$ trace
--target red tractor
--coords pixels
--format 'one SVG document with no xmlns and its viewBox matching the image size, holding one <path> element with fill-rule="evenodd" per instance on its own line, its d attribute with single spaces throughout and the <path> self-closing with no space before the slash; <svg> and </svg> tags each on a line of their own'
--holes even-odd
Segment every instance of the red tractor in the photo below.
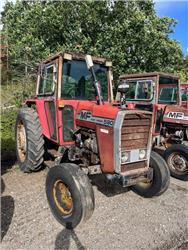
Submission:
<svg viewBox="0 0 188 250">
<path fill-rule="evenodd" d="M 181 99 L 180 82 L 178 77 L 174 75 L 157 72 L 153 72 L 151 73 L 124 75 L 120 76 L 120 84 L 118 88 L 118 94 L 116 98 L 118 100 L 122 99 L 121 103 L 125 106 L 125 104 L 129 106 L 132 105 L 134 108 L 153 112 L 154 116 L 153 135 L 153 146 L 163 145 L 166 149 L 164 153 L 164 156 L 167 162 L 172 175 L 181 179 L 188 179 L 188 148 L 182 143 L 188 139 L 188 112 L 187 105 L 182 107 Z"/>
<path fill-rule="evenodd" d="M 50 167 L 46 181 L 46 195 L 52 212 L 57 220 L 68 228 L 74 228 L 82 221 L 89 219 L 94 209 L 94 194 L 88 175 L 103 174 L 112 185 L 119 184 L 124 187 L 131 186 L 139 194 L 145 197 L 151 197 L 162 194 L 169 186 L 169 171 L 166 163 L 161 156 L 151 150 L 152 138 L 152 112 L 143 110 L 129 110 L 114 106 L 112 86 L 111 62 L 106 59 L 70 53 L 60 53 L 39 64 L 36 98 L 25 101 L 25 106 L 20 109 L 17 117 L 16 126 L 17 156 L 20 167 L 23 172 L 30 172 L 39 170 L 44 164 Z"/>
</svg>

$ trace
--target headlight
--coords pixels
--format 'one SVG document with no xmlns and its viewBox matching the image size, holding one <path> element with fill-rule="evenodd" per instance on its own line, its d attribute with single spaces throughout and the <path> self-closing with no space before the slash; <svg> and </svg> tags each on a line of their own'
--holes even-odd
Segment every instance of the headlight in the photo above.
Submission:
<svg viewBox="0 0 188 250">
<path fill-rule="evenodd" d="M 146 150 L 144 149 L 140 149 L 139 152 L 139 159 L 143 159 L 146 158 Z"/>
<path fill-rule="evenodd" d="M 129 161 L 130 156 L 130 152 L 123 152 L 122 155 L 121 159 L 121 163 L 127 163 L 125 162 Z"/>
</svg>

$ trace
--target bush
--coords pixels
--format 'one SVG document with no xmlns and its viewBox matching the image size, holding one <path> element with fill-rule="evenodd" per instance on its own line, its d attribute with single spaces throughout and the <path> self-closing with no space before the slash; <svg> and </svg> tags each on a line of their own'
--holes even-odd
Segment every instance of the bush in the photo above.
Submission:
<svg viewBox="0 0 188 250">
<path fill-rule="evenodd" d="M 11 112 L 7 112 L 1 115 L 1 131 L 0 135 L 1 139 L 1 152 L 2 160 L 5 160 L 12 157 L 15 157 L 15 124 L 17 111 L 9 111 Z"/>
</svg>

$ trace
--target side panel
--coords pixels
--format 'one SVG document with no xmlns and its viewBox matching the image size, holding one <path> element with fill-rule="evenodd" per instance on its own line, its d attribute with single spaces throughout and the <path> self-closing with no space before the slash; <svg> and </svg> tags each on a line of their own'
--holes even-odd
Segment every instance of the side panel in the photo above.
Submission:
<svg viewBox="0 0 188 250">
<path fill-rule="evenodd" d="M 160 104 L 154 104 L 153 107 L 154 120 L 153 127 L 153 136 L 161 135 L 160 134 L 160 133 L 162 125 L 163 116 L 166 105 Z"/>
<path fill-rule="evenodd" d="M 48 124 L 48 126 L 50 137 L 52 140 L 57 140 L 57 136 L 56 121 L 56 110 L 55 103 L 52 99 L 52 101 L 46 101 L 44 102 L 45 112 L 46 117 Z"/>
<path fill-rule="evenodd" d="M 57 138 L 52 138 L 52 135 L 56 136 L 55 135 L 54 133 L 55 131 L 56 121 L 54 120 L 53 126 L 52 124 L 52 119 L 57 119 L 54 117 L 56 116 L 52 117 L 53 116 L 49 115 L 49 110 L 47 106 L 48 104 L 43 100 L 38 99 L 37 101 L 36 99 L 36 109 L 39 116 L 40 123 L 42 124 L 42 129 L 43 135 L 47 137 L 48 139 L 52 139 L 56 141 Z M 55 111 L 55 106 L 54 109 Z M 48 115 L 48 120 L 47 118 Z M 51 120 L 50 118 L 51 116 Z"/>
<path fill-rule="evenodd" d="M 112 173 L 114 172 L 113 159 L 113 128 L 99 125 L 97 125 L 96 132 L 98 145 L 100 158 L 102 171 L 106 173 Z"/>
</svg>

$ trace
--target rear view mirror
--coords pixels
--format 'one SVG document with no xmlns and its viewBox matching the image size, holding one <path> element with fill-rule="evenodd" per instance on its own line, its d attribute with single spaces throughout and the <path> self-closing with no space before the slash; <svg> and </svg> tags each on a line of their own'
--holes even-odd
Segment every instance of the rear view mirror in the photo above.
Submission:
<svg viewBox="0 0 188 250">
<path fill-rule="evenodd" d="M 125 93 L 127 88 L 128 89 L 129 89 L 129 85 L 125 83 L 124 84 L 120 84 L 118 87 L 118 91 L 121 93 Z"/>
</svg>

